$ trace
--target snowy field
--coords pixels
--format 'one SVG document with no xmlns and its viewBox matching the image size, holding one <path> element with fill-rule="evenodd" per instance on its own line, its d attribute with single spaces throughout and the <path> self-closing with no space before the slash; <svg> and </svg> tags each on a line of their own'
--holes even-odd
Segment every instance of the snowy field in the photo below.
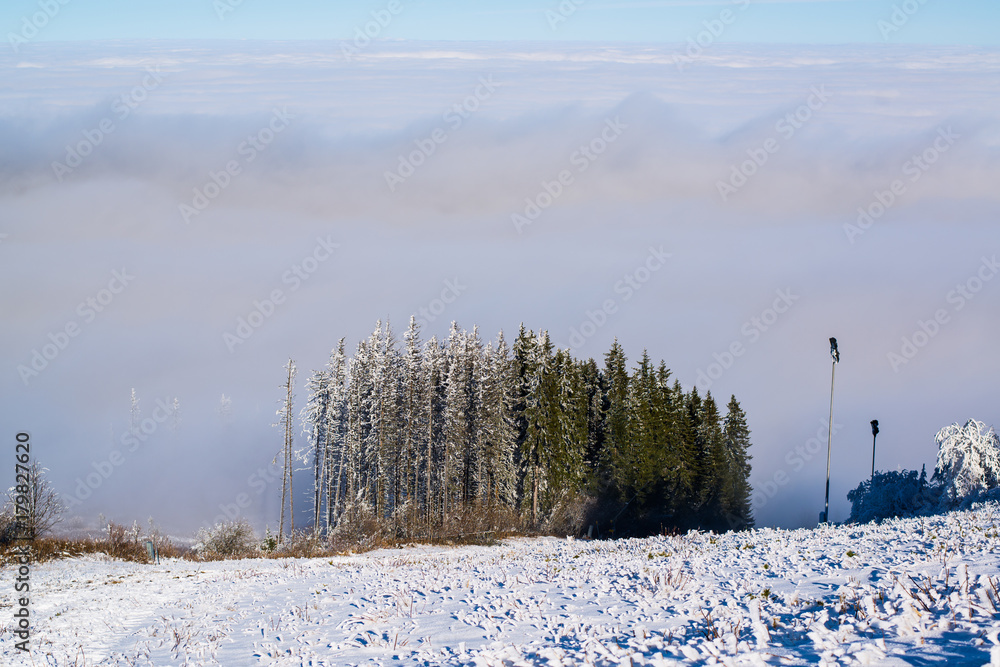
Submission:
<svg viewBox="0 0 1000 667">
<path fill-rule="evenodd" d="M 703 534 L 606 542 L 559 539 L 515 539 L 493 547 L 413 547 L 344 557 L 306 560 L 254 560 L 202 563 L 173 560 L 147 565 L 86 558 L 36 565 L 32 572 L 35 620 L 31 661 L 15 652 L 8 618 L 0 636 L 0 664 L 71 665 L 473 665 L 892 664 L 999 664 L 1000 507 L 988 504 L 972 511 L 873 525 L 790 531 L 767 529 L 721 536 Z M 10 567 L 2 569 L 4 616 L 9 616 L 14 573 Z"/>
</svg>

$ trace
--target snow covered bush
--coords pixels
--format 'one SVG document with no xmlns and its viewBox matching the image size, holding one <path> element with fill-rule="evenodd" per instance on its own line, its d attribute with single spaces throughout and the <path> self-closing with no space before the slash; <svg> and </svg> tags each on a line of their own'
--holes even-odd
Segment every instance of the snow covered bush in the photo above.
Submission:
<svg viewBox="0 0 1000 667">
<path fill-rule="evenodd" d="M 933 481 L 942 487 L 941 504 L 943 509 L 956 506 L 969 497 L 978 496 L 1000 485 L 1000 441 L 994 429 L 971 418 L 963 427 L 956 423 L 940 430 L 935 438 L 939 448 Z"/>
<path fill-rule="evenodd" d="M 852 504 L 850 521 L 858 524 L 896 517 L 910 517 L 929 513 L 936 507 L 939 490 L 927 484 L 925 472 L 908 471 L 892 472 L 876 472 L 873 479 L 864 482 L 846 495 Z"/>
<path fill-rule="evenodd" d="M 208 559 L 219 559 L 248 557 L 258 554 L 258 541 L 255 536 L 253 529 L 245 519 L 237 521 L 222 522 L 209 529 L 200 530 L 198 536 L 198 544 L 194 547 L 200 557 Z"/>
</svg>

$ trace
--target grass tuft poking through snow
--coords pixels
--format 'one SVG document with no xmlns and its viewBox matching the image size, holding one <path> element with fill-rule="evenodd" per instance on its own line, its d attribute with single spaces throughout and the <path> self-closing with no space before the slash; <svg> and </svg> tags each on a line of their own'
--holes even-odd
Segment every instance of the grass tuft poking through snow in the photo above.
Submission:
<svg viewBox="0 0 1000 667">
<path fill-rule="evenodd" d="M 63 665 L 468 665 L 626 665 L 723 664 L 728 665 L 909 664 L 915 655 L 928 662 L 1000 665 L 1000 506 L 988 504 L 942 516 L 792 531 L 769 529 L 722 535 L 701 533 L 606 542 L 554 538 L 510 539 L 496 546 L 410 547 L 335 558 L 224 561 L 200 563 L 170 558 L 157 565 L 122 562 L 90 555 L 36 565 L 32 574 L 34 594 L 33 658 L 36 664 Z M 11 619 L 4 619 L 0 635 L 0 664 L 16 664 Z M 13 581 L 13 568 L 3 567 L 0 577 Z"/>
</svg>

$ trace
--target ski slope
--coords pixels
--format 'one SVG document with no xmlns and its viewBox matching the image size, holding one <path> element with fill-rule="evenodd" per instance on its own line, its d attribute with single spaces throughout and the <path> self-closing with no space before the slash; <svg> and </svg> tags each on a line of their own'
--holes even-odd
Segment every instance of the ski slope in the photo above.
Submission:
<svg viewBox="0 0 1000 667">
<path fill-rule="evenodd" d="M 249 560 L 205 563 L 171 560 L 158 565 L 141 565 L 91 557 L 34 565 L 32 572 L 34 627 L 31 645 L 35 665 L 473 665 L 898 664 L 1000 665 L 1000 534 L 1000 507 L 994 504 L 932 518 L 899 520 L 880 525 L 826 527 L 791 531 L 770 529 L 717 536 L 704 533 L 609 542 L 548 538 L 510 540 L 493 547 L 415 547 L 324 559 Z M 1 664 L 33 664 L 14 649 L 9 606 L 15 571 L 7 566 L 0 573 L 5 585 L 0 654 Z"/>
</svg>

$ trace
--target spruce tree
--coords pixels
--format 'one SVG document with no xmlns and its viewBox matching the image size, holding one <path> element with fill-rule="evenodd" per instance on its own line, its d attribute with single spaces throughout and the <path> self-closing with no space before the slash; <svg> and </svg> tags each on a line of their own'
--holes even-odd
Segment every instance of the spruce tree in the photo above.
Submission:
<svg viewBox="0 0 1000 667">
<path fill-rule="evenodd" d="M 404 504 L 408 509 L 406 519 L 410 531 L 414 530 L 419 514 L 418 499 L 422 476 L 421 466 L 426 449 L 427 428 L 429 417 L 426 409 L 428 388 L 420 336 L 419 325 L 415 317 L 411 317 L 408 329 L 404 335 L 405 349 L 402 365 L 401 419 L 401 468 L 399 472 L 400 482 L 405 500 Z"/>
<path fill-rule="evenodd" d="M 734 394 L 727 407 L 727 414 L 725 419 L 724 438 L 727 463 L 727 484 L 731 489 L 730 503 L 724 516 L 730 528 L 735 530 L 753 527 L 754 523 L 751 501 L 752 490 L 749 480 L 751 469 L 749 449 L 751 445 L 750 434 L 745 414 Z"/>
<path fill-rule="evenodd" d="M 436 337 L 432 337 L 424 346 L 423 361 L 423 374 L 425 386 L 423 418 L 426 431 L 424 442 L 426 449 L 424 460 L 424 480 L 423 505 L 425 517 L 429 525 L 436 523 L 442 515 L 442 467 L 444 458 L 443 454 L 442 435 L 444 430 L 448 364 L 445 348 L 439 343 Z"/>
<path fill-rule="evenodd" d="M 481 490 L 481 503 L 491 508 L 499 505 L 510 506 L 514 503 L 517 477 L 515 468 L 514 455 L 516 444 L 516 435 L 512 412 L 512 406 L 515 395 L 513 366 L 507 344 L 502 331 L 498 334 L 496 349 L 490 344 L 485 348 L 481 365 L 479 406 L 481 411 L 478 433 L 480 440 L 479 449 L 482 453 L 483 483 Z"/>
<path fill-rule="evenodd" d="M 324 449 L 326 497 L 327 501 L 324 524 L 327 534 L 333 528 L 343 505 L 343 493 L 346 488 L 345 475 L 348 449 L 347 444 L 348 418 L 347 409 L 349 360 L 345 353 L 345 340 L 342 336 L 327 365 L 327 373 L 329 380 L 329 404 L 326 414 L 325 436 Z"/>
<path fill-rule="evenodd" d="M 701 509 L 699 523 L 701 527 L 713 529 L 718 528 L 723 510 L 727 508 L 728 488 L 724 482 L 727 468 L 722 420 L 715 400 L 709 390 L 701 403 L 700 425 L 697 438 L 700 449 L 701 465 L 699 471 L 700 476 L 699 483 L 700 489 L 699 504 Z"/>
<path fill-rule="evenodd" d="M 628 404 L 629 378 L 625 353 L 616 338 L 605 358 L 605 366 L 604 375 L 607 388 L 604 418 L 604 463 L 608 476 L 619 495 L 624 495 L 632 472 L 629 468 L 630 437 Z"/>
</svg>

